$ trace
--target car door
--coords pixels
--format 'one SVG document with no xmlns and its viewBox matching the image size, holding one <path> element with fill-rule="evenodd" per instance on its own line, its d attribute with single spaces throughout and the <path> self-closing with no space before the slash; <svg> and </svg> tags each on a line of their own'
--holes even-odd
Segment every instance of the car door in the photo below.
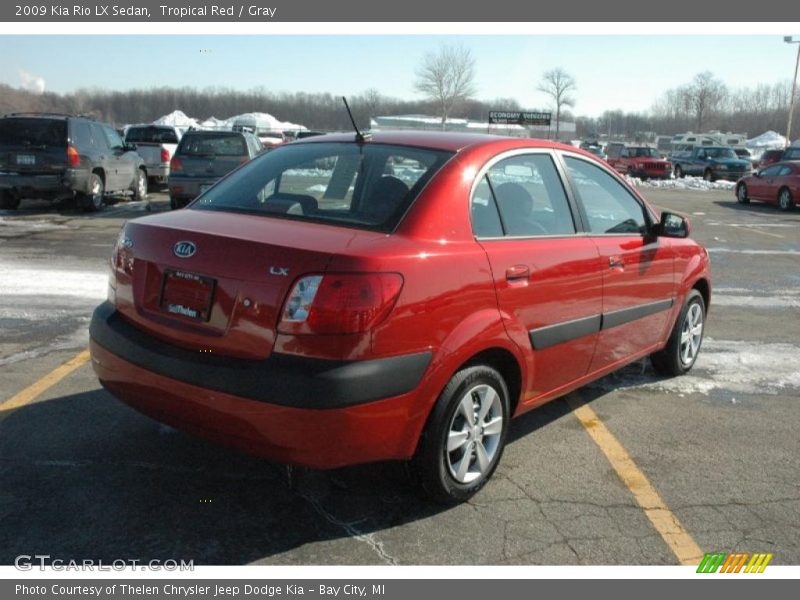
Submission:
<svg viewBox="0 0 800 600">
<path fill-rule="evenodd" d="M 766 196 L 765 200 L 776 205 L 778 204 L 778 198 L 780 190 L 785 187 L 792 188 L 792 167 L 787 164 L 780 164 L 775 174 L 770 180 L 768 185 L 768 189 L 765 190 Z"/>
<path fill-rule="evenodd" d="M 651 351 L 663 339 L 667 328 L 670 311 L 675 301 L 674 254 L 670 240 L 650 235 L 654 219 L 645 206 L 617 177 L 596 163 L 574 155 L 564 154 L 564 161 L 569 178 L 590 237 L 598 249 L 602 267 L 603 293 L 601 329 L 590 370 L 594 372 L 611 366 L 623 364 L 634 356 Z"/>
<path fill-rule="evenodd" d="M 758 177 L 753 177 L 748 186 L 748 194 L 751 199 L 776 203 L 777 187 L 775 187 L 775 179 L 781 169 L 781 164 L 776 164 L 769 166 L 761 171 Z"/>
<path fill-rule="evenodd" d="M 92 144 L 94 151 L 94 166 L 102 169 L 105 175 L 105 188 L 107 191 L 116 189 L 116 161 L 110 148 L 106 134 L 102 125 L 98 123 L 90 123 L 90 128 L 92 136 Z"/>
<path fill-rule="evenodd" d="M 510 336 L 527 351 L 530 379 L 524 383 L 527 404 L 586 375 L 591 362 L 599 329 L 602 298 L 602 275 L 598 267 L 599 256 L 595 244 L 588 238 L 577 233 L 574 209 L 566 193 L 554 154 L 549 151 L 518 151 L 498 156 L 487 164 L 476 183 L 471 200 L 471 212 L 474 234 L 486 252 L 493 273 L 498 303 Z"/>
<path fill-rule="evenodd" d="M 127 190 L 133 182 L 136 173 L 138 156 L 135 152 L 126 150 L 124 142 L 117 132 L 111 127 L 107 125 L 102 126 L 110 151 L 110 160 L 113 165 L 114 175 L 113 179 L 114 183 L 113 191 Z"/>
</svg>

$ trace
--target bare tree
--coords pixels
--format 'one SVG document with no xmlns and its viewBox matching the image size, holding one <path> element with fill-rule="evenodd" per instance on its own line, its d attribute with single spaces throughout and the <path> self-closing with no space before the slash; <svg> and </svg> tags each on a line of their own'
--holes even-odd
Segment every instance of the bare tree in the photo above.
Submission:
<svg viewBox="0 0 800 600">
<path fill-rule="evenodd" d="M 555 135 L 557 140 L 559 136 L 560 122 L 563 107 L 574 107 L 575 103 L 575 99 L 571 94 L 577 89 L 575 79 L 560 67 L 544 73 L 538 86 L 537 90 L 549 96 L 555 105 L 556 117 L 556 128 Z"/>
<path fill-rule="evenodd" d="M 439 108 L 443 130 L 447 119 L 462 103 L 472 97 L 475 93 L 475 61 L 470 50 L 461 46 L 450 46 L 446 45 L 440 47 L 437 51 L 427 53 L 416 72 L 415 89 L 437 104 Z"/>
<path fill-rule="evenodd" d="M 728 98 L 727 88 L 723 82 L 715 78 L 709 70 L 696 75 L 692 81 L 685 89 L 685 95 L 688 106 L 694 116 L 697 131 L 701 133 L 709 115 L 722 109 L 724 101 Z"/>
</svg>

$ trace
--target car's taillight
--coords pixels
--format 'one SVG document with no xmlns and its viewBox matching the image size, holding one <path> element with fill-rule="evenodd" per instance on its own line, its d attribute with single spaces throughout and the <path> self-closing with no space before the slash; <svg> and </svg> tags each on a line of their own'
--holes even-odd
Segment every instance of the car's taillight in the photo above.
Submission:
<svg viewBox="0 0 800 600">
<path fill-rule="evenodd" d="M 73 146 L 67 146 L 67 162 L 70 167 L 76 167 L 80 166 L 80 157 L 78 151 Z"/>
<path fill-rule="evenodd" d="M 174 172 L 178 172 L 183 170 L 183 168 L 182 161 L 178 158 L 173 157 L 170 162 L 170 171 L 174 173 Z"/>
<path fill-rule="evenodd" d="M 160 160 L 163 164 L 164 163 L 170 162 L 171 156 L 169 151 L 165 148 L 161 148 L 160 156 Z"/>
<path fill-rule="evenodd" d="M 279 332 L 289 334 L 347 334 L 367 331 L 382 322 L 392 310 L 403 286 L 403 277 L 396 273 L 382 273 L 350 274 L 335 274 L 313 275 L 303 277 L 296 282 L 286 301 L 278 328 Z"/>
</svg>

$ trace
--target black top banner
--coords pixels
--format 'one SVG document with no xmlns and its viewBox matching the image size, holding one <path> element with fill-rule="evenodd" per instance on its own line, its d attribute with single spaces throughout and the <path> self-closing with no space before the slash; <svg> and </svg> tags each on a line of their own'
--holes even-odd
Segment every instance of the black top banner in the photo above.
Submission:
<svg viewBox="0 0 800 600">
<path fill-rule="evenodd" d="M 515 111 L 490 111 L 488 119 L 489 124 L 506 124 L 527 125 L 550 126 L 551 122 L 551 113 L 547 112 Z"/>
<path fill-rule="evenodd" d="M 215 2 L 163 0 L 143 0 L 114 3 L 51 0 L 41 1 L 20 0 L 0 5 L 0 22 L 271 22 L 508 22 L 745 22 L 800 21 L 800 3 L 788 3 L 784 0 L 760 0 L 757 9 L 747 0 L 733 0 L 699 3 L 694 0 L 671 0 L 668 5 L 637 0 L 611 0 L 607 2 L 578 4 L 569 3 L 535 2 L 523 3 L 518 0 L 494 0 L 490 3 L 471 0 L 432 3 L 428 0 L 405 0 L 401 2 L 377 2 L 373 0 L 305 1 L 258 0 L 240 1 L 219 0 Z"/>
</svg>

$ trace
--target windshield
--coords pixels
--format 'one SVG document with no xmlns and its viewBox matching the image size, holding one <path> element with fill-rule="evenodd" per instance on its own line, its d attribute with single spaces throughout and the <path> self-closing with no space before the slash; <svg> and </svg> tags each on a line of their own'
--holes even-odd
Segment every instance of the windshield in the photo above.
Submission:
<svg viewBox="0 0 800 600">
<path fill-rule="evenodd" d="M 650 157 L 659 158 L 660 156 L 656 149 L 647 147 L 641 147 L 637 148 L 631 148 L 630 151 L 632 156 L 637 157 Z"/>
<path fill-rule="evenodd" d="M 188 133 L 184 136 L 176 153 L 185 156 L 201 156 L 205 157 L 212 156 L 248 156 L 245 140 L 242 135 L 235 133 L 224 134 L 200 135 Z"/>
<path fill-rule="evenodd" d="M 800 148 L 788 148 L 783 156 L 783 160 L 800 160 Z"/>
<path fill-rule="evenodd" d="M 41 147 L 56 146 L 65 147 L 67 143 L 67 122 L 62 119 L 23 118 L 6 118 L 0 120 L 0 144 L 30 147 Z"/>
<path fill-rule="evenodd" d="M 705 153 L 707 157 L 712 158 L 737 158 L 737 157 L 733 150 L 729 148 L 705 148 Z"/>
<path fill-rule="evenodd" d="M 239 212 L 290 219 L 330 223 L 382 231 L 392 231 L 428 181 L 453 154 L 449 152 L 389 145 L 345 143 L 306 143 L 281 147 L 256 159 L 211 189 L 191 205 L 192 209 Z"/>
<path fill-rule="evenodd" d="M 146 127 L 132 127 L 128 129 L 125 140 L 129 143 L 154 143 L 177 144 L 179 140 L 177 135 L 174 129 L 166 127 L 161 127 L 150 126 Z"/>
</svg>

